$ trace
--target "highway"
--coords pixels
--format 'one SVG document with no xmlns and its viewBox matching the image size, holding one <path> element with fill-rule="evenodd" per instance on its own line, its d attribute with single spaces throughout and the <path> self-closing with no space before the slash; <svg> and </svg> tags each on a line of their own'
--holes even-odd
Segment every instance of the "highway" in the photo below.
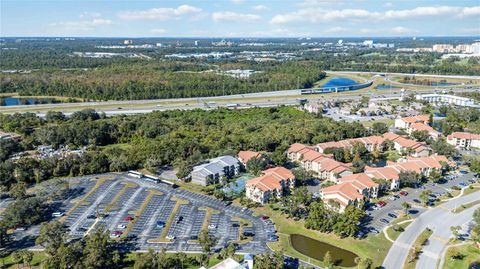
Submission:
<svg viewBox="0 0 480 269">
<path fill-rule="evenodd" d="M 372 99 L 382 100 L 399 98 L 401 93 L 399 88 L 394 89 L 389 89 L 375 90 L 375 94 L 369 93 L 369 89 L 337 93 L 301 95 L 301 89 L 230 95 L 207 97 L 181 98 L 167 99 L 137 100 L 71 103 L 28 105 L 8 106 L 0 107 L 0 113 L 32 112 L 42 117 L 48 110 L 60 111 L 68 115 L 76 111 L 88 108 L 93 108 L 100 112 L 104 112 L 107 116 L 141 114 L 156 111 L 161 111 L 181 109 L 183 110 L 200 109 L 213 109 L 221 107 L 236 108 L 268 107 L 284 105 L 297 105 L 299 99 L 322 100 L 357 100 L 366 95 Z M 405 94 L 414 93 L 434 93 L 440 89 L 432 87 L 433 88 L 418 90 L 406 90 Z M 339 75 L 343 73 L 367 74 L 372 75 L 372 79 L 378 80 L 380 72 L 376 73 L 366 72 L 334 72 L 330 75 Z M 454 89 L 455 92 L 465 92 L 479 90 L 459 87 Z M 384 82 L 389 82 L 388 77 L 383 77 Z M 467 77 L 471 79 L 475 79 L 478 77 Z M 458 78 L 458 76 L 446 76 Z"/>
<path fill-rule="evenodd" d="M 417 238 L 427 227 L 434 231 L 427 245 L 423 247 L 423 252 L 419 257 L 416 268 L 427 269 L 433 269 L 437 268 L 437 263 L 440 259 L 440 254 L 448 242 L 448 240 L 452 235 L 450 228 L 452 226 L 463 225 L 471 221 L 474 210 L 480 206 L 480 205 L 475 206 L 456 214 L 451 210 L 463 204 L 469 203 L 480 199 L 478 193 L 472 193 L 449 201 L 437 207 L 428 210 L 413 221 L 396 240 L 390 249 L 383 263 L 384 269 L 402 269 L 408 255 L 409 249 L 412 248 L 414 243 Z"/>
</svg>

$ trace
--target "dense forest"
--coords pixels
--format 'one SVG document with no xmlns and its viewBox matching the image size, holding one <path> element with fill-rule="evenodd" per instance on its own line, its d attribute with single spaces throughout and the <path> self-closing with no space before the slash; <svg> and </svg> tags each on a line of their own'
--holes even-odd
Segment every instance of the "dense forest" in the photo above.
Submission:
<svg viewBox="0 0 480 269">
<path fill-rule="evenodd" d="M 24 96 L 30 95 L 75 97 L 93 100 L 121 100 L 212 96 L 305 88 L 313 87 L 314 83 L 324 77 L 324 70 L 344 71 L 342 70 L 388 72 L 475 75 L 480 73 L 479 58 L 461 59 L 457 58 L 441 59 L 441 53 L 403 53 L 390 49 L 347 49 L 338 53 L 326 49 L 314 50 L 319 46 L 311 45 L 303 46 L 293 40 L 284 40 L 285 43 L 275 43 L 261 48 L 261 51 L 275 53 L 292 53 L 295 57 L 288 60 L 258 62 L 236 57 L 220 59 L 207 58 L 203 59 L 194 59 L 190 58 L 174 60 L 166 59 L 165 55 L 173 53 L 193 53 L 230 52 L 238 55 L 244 52 L 259 51 L 256 47 L 241 46 L 223 47 L 192 47 L 193 41 L 183 40 L 178 47 L 175 40 L 163 40 L 168 47 L 156 48 L 115 50 L 97 47 L 104 45 L 118 45 L 121 40 L 102 39 L 98 40 L 79 39 L 75 41 L 60 41 L 56 42 L 36 41 L 8 43 L 13 48 L 2 50 L 0 57 L 0 69 L 4 71 L 0 76 L 0 93 L 17 93 Z M 115 57 L 109 58 L 86 58 L 74 56 L 72 52 L 94 52 L 139 53 L 151 59 Z M 251 69 L 259 72 L 247 78 L 238 79 L 220 73 L 232 69 Z M 151 42 L 151 40 L 140 40 L 137 42 Z M 413 45 L 408 40 L 407 45 Z"/>
<path fill-rule="evenodd" d="M 98 69 L 76 70 L 67 70 L 51 72 L 47 71 L 37 71 L 27 74 L 0 74 L 0 93 L 18 93 L 22 95 L 37 95 L 76 97 L 99 100 L 119 100 L 196 97 L 201 96 L 212 96 L 304 88 L 312 87 L 315 82 L 323 78 L 325 74 L 316 62 L 310 61 L 281 62 L 259 64 L 255 66 L 255 70 L 261 72 L 243 80 L 214 72 L 203 72 L 208 67 L 199 64 L 168 61 L 163 62 L 149 62 L 125 64 L 121 63 Z M 225 64 L 224 68 L 253 68 L 248 64 Z"/>
<path fill-rule="evenodd" d="M 331 119 L 318 117 L 298 110 L 292 107 L 281 107 L 277 108 L 259 108 L 244 110 L 230 110 L 222 109 L 211 111 L 202 110 L 157 112 L 138 116 L 122 116 L 107 118 L 91 110 L 77 112 L 67 119 L 59 112 L 49 112 L 46 118 L 42 119 L 30 114 L 0 115 L 0 129 L 19 133 L 25 136 L 21 143 L 3 146 L 2 161 L 0 171 L 2 186 L 8 188 L 17 181 L 30 183 L 42 181 L 53 176 L 63 176 L 98 173 L 108 171 L 121 171 L 142 167 L 152 168 L 164 165 L 174 165 L 182 176 L 188 173 L 191 166 L 206 158 L 227 154 L 235 154 L 239 150 L 253 150 L 266 151 L 275 162 L 281 164 L 286 161 L 284 152 L 290 144 L 297 142 L 313 144 L 333 140 L 363 136 L 368 134 L 368 130 L 358 123 L 335 122 Z M 82 156 L 75 156 L 58 160 L 54 158 L 47 158 L 40 160 L 29 158 L 23 158 L 17 162 L 5 161 L 11 154 L 23 150 L 33 149 L 37 145 L 52 145 L 55 149 L 62 145 L 68 145 L 71 149 L 86 147 L 87 153 Z"/>
</svg>

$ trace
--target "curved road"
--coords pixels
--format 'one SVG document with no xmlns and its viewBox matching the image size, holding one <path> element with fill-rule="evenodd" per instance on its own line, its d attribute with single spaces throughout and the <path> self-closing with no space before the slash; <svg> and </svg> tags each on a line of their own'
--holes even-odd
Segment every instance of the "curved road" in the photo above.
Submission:
<svg viewBox="0 0 480 269">
<path fill-rule="evenodd" d="M 402 269 L 408 255 L 409 250 L 413 245 L 416 239 L 427 227 L 433 230 L 433 233 L 429 240 L 429 244 L 423 247 L 423 252 L 419 257 L 416 268 L 427 269 L 433 269 L 437 268 L 437 264 L 440 259 L 440 255 L 448 242 L 448 240 L 452 235 L 450 228 L 452 226 L 462 225 L 471 221 L 474 210 L 480 207 L 480 205 L 475 206 L 465 210 L 460 213 L 452 213 L 452 210 L 464 204 L 480 200 L 480 196 L 477 192 L 451 200 L 437 207 L 430 209 L 414 220 L 396 240 L 390 249 L 383 263 L 384 269 Z"/>
</svg>

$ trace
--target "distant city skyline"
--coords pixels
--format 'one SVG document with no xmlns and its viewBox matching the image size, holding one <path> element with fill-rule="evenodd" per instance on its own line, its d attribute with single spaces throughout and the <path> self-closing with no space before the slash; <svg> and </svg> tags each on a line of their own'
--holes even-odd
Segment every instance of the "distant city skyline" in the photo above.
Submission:
<svg viewBox="0 0 480 269">
<path fill-rule="evenodd" d="M 111 0 L 99 1 L 51 1 L 1 0 L 0 36 L 5 37 L 11 36 L 126 37 L 306 37 L 381 37 L 432 36 L 480 36 L 480 8 L 478 0 L 402 1 L 356 0 L 346 1 L 308 0 L 298 1 L 288 0 L 266 1 L 247 0 L 199 1 L 190 0 L 180 1 L 115 1 Z"/>
</svg>

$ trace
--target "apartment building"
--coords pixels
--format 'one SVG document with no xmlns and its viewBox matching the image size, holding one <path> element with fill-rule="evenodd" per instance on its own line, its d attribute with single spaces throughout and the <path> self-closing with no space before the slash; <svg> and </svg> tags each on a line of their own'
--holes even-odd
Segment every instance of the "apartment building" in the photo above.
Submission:
<svg viewBox="0 0 480 269">
<path fill-rule="evenodd" d="M 190 177 L 191 176 L 192 183 L 199 184 L 205 186 L 212 184 L 220 183 L 221 179 L 224 177 L 230 178 L 240 173 L 240 163 L 235 157 L 227 155 L 211 159 L 206 163 L 193 167 Z"/>
<path fill-rule="evenodd" d="M 417 157 L 422 157 L 431 155 L 432 151 L 426 144 L 425 142 L 419 142 L 394 133 L 388 132 L 383 135 L 383 139 L 392 141 L 394 145 L 394 149 L 400 153 L 405 153 L 412 156 Z"/>
<path fill-rule="evenodd" d="M 480 134 L 474 134 L 466 132 L 455 132 L 447 136 L 447 143 L 456 147 L 456 148 L 463 149 L 480 148 Z"/>
<path fill-rule="evenodd" d="M 415 131 L 426 131 L 428 134 L 430 139 L 436 140 L 441 137 L 441 133 L 435 130 L 435 129 L 428 125 L 421 123 L 412 123 L 406 130 L 406 132 L 410 135 Z"/>
<path fill-rule="evenodd" d="M 331 200 L 336 202 L 332 204 L 336 204 L 340 207 L 337 208 L 339 212 L 343 212 L 348 205 L 359 206 L 361 201 L 365 200 L 366 197 L 373 198 L 377 197 L 379 185 L 371 180 L 369 176 L 363 173 L 347 175 L 346 177 L 338 178 L 335 185 L 320 189 L 320 198 L 328 205 L 332 205 Z"/>
<path fill-rule="evenodd" d="M 283 167 L 275 167 L 263 171 L 261 176 L 247 181 L 246 186 L 246 197 L 251 200 L 258 203 L 262 204 L 266 203 L 269 199 L 273 197 L 280 198 L 287 192 L 295 187 L 295 177 L 293 173 L 289 170 Z"/>
<path fill-rule="evenodd" d="M 247 163 L 253 158 L 263 159 L 263 155 L 259 152 L 251 151 L 239 151 L 237 155 L 237 158 L 242 165 L 246 168 L 247 168 Z"/>
<path fill-rule="evenodd" d="M 397 118 L 395 121 L 394 126 L 397 128 L 401 129 L 405 129 L 409 128 L 411 124 L 417 123 L 421 123 L 427 125 L 430 123 L 430 115 L 417 115 L 419 116 L 414 116 L 401 118 Z"/>
</svg>

